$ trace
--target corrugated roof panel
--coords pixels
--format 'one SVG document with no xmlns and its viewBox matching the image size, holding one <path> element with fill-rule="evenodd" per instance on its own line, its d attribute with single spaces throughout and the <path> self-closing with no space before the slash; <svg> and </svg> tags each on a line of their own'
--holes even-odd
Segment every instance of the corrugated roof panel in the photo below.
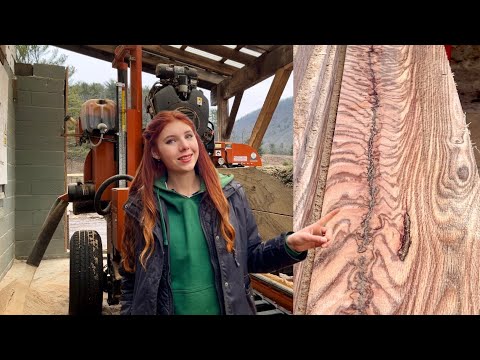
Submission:
<svg viewBox="0 0 480 360">
<path fill-rule="evenodd" d="M 204 51 L 189 47 L 188 47 L 184 50 L 201 56 L 202 56 L 215 61 L 218 61 L 222 59 L 221 57 Z"/>
<path fill-rule="evenodd" d="M 247 54 L 250 55 L 257 57 L 258 57 L 263 54 L 260 53 L 243 47 L 239 51 Z"/>
<path fill-rule="evenodd" d="M 239 68 L 241 68 L 245 65 L 238 62 L 237 62 L 229 59 L 225 61 L 225 64 L 233 66 Z"/>
</svg>

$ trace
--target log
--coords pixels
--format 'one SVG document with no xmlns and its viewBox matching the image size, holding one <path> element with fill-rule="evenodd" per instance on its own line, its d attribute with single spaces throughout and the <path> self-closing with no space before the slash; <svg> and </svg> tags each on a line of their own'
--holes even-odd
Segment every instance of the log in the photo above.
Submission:
<svg viewBox="0 0 480 360">
<path fill-rule="evenodd" d="M 322 208 L 322 215 L 336 208 L 344 208 L 328 226 L 333 229 L 333 240 L 330 247 L 315 252 L 305 314 L 478 314 L 480 309 L 479 269 L 480 265 L 479 177 L 468 130 L 451 71 L 443 46 L 376 46 L 348 46 L 346 56 L 330 160 Z"/>
</svg>

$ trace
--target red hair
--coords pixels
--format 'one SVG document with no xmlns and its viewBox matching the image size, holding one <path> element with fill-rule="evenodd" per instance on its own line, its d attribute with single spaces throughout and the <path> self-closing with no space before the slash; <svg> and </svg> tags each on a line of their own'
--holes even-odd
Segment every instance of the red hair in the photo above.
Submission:
<svg viewBox="0 0 480 360">
<path fill-rule="evenodd" d="M 161 111 L 151 120 L 143 133 L 144 144 L 143 156 L 130 189 L 131 194 L 139 192 L 143 203 L 143 208 L 140 220 L 141 229 L 145 240 L 145 245 L 140 255 L 140 262 L 144 268 L 147 260 L 153 252 L 154 244 L 153 229 L 157 218 L 156 205 L 157 200 L 154 194 L 153 187 L 155 179 L 165 175 L 166 169 L 162 161 L 157 160 L 152 157 L 152 150 L 157 148 L 157 138 L 167 125 L 176 121 L 181 121 L 192 129 L 198 143 L 199 153 L 196 168 L 204 183 L 209 197 L 216 209 L 220 220 L 219 226 L 221 233 L 227 244 L 227 251 L 232 252 L 234 245 L 235 231 L 229 220 L 229 205 L 223 193 L 217 172 L 200 138 L 195 129 L 193 122 L 184 114 L 178 111 Z M 122 259 L 125 270 L 129 272 L 135 271 L 135 234 L 138 230 L 130 216 L 126 215 L 125 220 L 125 230 L 122 243 Z"/>
</svg>

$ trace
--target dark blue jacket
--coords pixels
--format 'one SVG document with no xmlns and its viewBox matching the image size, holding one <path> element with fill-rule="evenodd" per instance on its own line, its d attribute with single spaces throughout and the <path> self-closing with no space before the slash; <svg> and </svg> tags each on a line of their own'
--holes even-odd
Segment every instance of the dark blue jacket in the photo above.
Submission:
<svg viewBox="0 0 480 360">
<path fill-rule="evenodd" d="M 199 211 L 203 230 L 207 241 L 215 277 L 215 282 L 219 303 L 223 314 L 255 314 L 256 310 L 251 289 L 249 273 L 265 273 L 280 269 L 305 259 L 307 252 L 303 252 L 297 259 L 290 256 L 285 249 L 286 232 L 263 243 L 258 233 L 257 225 L 242 186 L 234 180 L 222 188 L 230 206 L 230 221 L 236 232 L 235 249 L 231 254 L 226 250 L 226 243 L 219 230 L 217 212 L 206 192 L 202 199 Z M 126 212 L 136 223 L 136 273 L 126 273 L 122 268 L 121 305 L 121 314 L 167 315 L 173 313 L 173 298 L 171 286 L 168 246 L 164 245 L 159 215 L 153 231 L 155 242 L 154 252 L 148 259 L 145 270 L 139 262 L 139 255 L 144 245 L 143 236 L 139 220 L 143 208 L 139 194 L 130 195 L 124 208 Z M 167 211 L 165 203 L 161 199 L 162 209 L 167 225 L 167 238 L 169 235 Z"/>
</svg>

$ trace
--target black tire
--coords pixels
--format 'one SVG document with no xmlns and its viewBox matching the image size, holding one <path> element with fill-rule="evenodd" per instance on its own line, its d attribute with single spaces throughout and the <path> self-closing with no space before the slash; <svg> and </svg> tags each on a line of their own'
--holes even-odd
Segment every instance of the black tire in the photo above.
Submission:
<svg viewBox="0 0 480 360">
<path fill-rule="evenodd" d="M 69 315 L 100 315 L 102 310 L 103 290 L 102 284 L 103 278 L 103 265 L 102 244 L 100 235 L 95 230 L 83 230 L 74 232 L 70 240 L 70 275 L 69 298 Z"/>
</svg>

